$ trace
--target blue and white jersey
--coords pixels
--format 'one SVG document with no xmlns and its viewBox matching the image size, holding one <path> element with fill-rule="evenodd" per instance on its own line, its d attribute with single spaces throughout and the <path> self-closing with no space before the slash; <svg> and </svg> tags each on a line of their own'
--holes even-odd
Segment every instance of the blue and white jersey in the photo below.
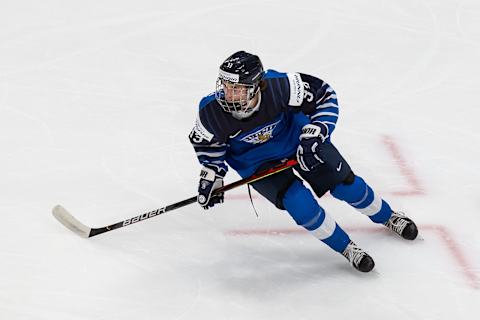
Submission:
<svg viewBox="0 0 480 320">
<path fill-rule="evenodd" d="M 282 73 L 272 70 L 267 70 L 264 79 L 266 85 L 261 91 L 260 107 L 256 113 L 245 119 L 239 120 L 223 110 L 216 100 L 213 93 L 203 98 L 200 102 L 198 116 L 194 127 L 189 137 L 201 164 L 213 169 L 220 175 L 224 175 L 228 169 L 227 164 L 234 169 L 243 177 L 251 176 L 262 163 L 294 156 L 299 143 L 299 137 L 302 127 L 308 123 L 323 122 L 329 127 L 329 137 L 334 130 L 337 122 L 339 111 L 336 93 L 327 83 L 315 77 L 300 73 Z"/>
</svg>

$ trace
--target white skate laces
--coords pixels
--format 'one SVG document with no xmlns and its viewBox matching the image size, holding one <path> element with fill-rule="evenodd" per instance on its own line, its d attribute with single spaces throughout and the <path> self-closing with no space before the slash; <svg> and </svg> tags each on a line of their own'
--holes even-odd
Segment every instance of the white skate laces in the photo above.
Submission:
<svg viewBox="0 0 480 320">
<path fill-rule="evenodd" d="M 386 228 L 387 227 L 396 233 L 400 235 L 402 235 L 403 232 L 406 226 L 408 225 L 410 221 L 406 219 L 406 215 L 402 212 L 392 212 L 392 214 L 388 221 L 385 224 Z"/>
<path fill-rule="evenodd" d="M 347 258 L 351 265 L 358 269 L 358 267 L 361 261 L 366 254 L 363 250 L 356 245 L 353 241 L 350 241 L 350 242 L 346 248 L 343 252 L 342 255 Z"/>
<path fill-rule="evenodd" d="M 392 214 L 388 221 L 385 224 L 385 226 L 403 238 L 407 240 L 415 240 L 418 234 L 418 229 L 415 223 L 402 212 L 398 212 L 392 211 Z"/>
<path fill-rule="evenodd" d="M 352 240 L 341 254 L 349 261 L 352 266 L 359 271 L 364 272 L 368 272 L 372 270 L 375 265 L 375 263 L 371 257 L 364 251 L 359 247 Z"/>
</svg>

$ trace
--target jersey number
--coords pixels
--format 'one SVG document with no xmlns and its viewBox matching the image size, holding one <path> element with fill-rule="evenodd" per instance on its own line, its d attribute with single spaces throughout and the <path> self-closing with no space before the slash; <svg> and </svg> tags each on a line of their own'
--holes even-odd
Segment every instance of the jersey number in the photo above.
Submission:
<svg viewBox="0 0 480 320">
<path fill-rule="evenodd" d="M 198 144 L 202 142 L 203 140 L 203 138 L 194 130 L 196 129 L 193 129 L 190 134 L 189 136 L 190 140 L 194 142 L 194 143 L 198 143 Z"/>
<path fill-rule="evenodd" d="M 304 81 L 303 83 L 304 87 L 304 99 L 308 100 L 306 101 L 308 102 L 312 102 L 314 98 L 314 94 L 309 91 L 310 89 L 310 85 L 309 83 Z"/>
</svg>

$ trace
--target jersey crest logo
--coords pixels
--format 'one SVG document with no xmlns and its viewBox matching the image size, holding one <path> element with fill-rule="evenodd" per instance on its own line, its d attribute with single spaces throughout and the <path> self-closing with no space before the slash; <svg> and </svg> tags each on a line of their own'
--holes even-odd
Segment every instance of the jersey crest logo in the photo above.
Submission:
<svg viewBox="0 0 480 320">
<path fill-rule="evenodd" d="M 241 141 L 252 144 L 257 144 L 264 143 L 271 139 L 273 136 L 273 131 L 277 125 L 280 121 L 278 121 L 265 127 L 253 133 L 248 135 L 241 139 Z"/>
</svg>

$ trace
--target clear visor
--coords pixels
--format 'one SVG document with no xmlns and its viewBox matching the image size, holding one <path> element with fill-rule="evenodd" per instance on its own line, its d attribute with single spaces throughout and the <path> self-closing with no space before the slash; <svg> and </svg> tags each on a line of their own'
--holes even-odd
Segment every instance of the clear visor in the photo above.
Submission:
<svg viewBox="0 0 480 320">
<path fill-rule="evenodd" d="M 218 102 L 226 112 L 244 112 L 248 113 L 254 106 L 250 106 L 251 102 L 258 90 L 258 86 L 253 85 L 235 83 L 224 80 L 218 77 L 216 85 L 215 97 Z"/>
</svg>

